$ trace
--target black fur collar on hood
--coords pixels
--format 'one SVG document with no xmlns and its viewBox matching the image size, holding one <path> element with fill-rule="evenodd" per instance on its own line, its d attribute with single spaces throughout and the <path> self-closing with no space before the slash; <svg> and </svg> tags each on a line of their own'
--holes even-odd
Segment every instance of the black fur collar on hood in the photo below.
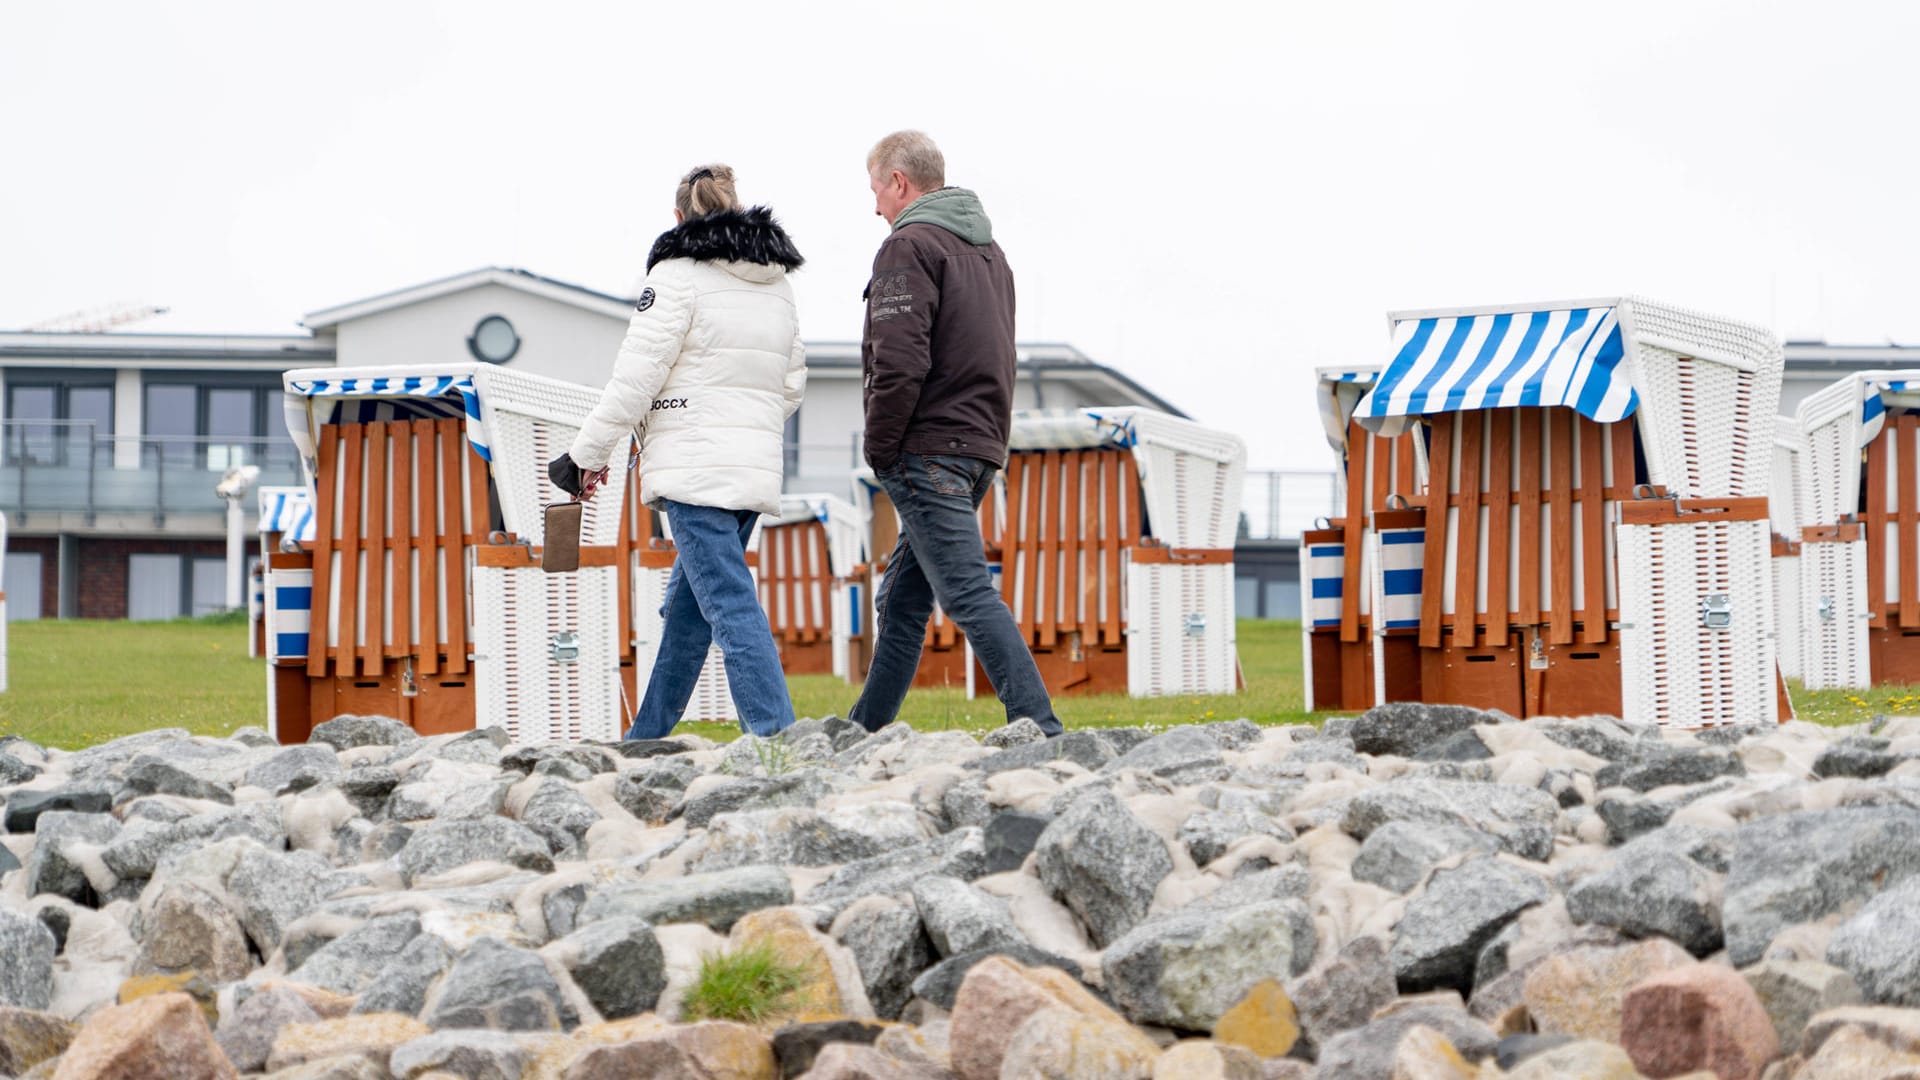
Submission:
<svg viewBox="0 0 1920 1080">
<path fill-rule="evenodd" d="M 647 260 L 647 269 L 666 259 L 687 258 L 699 261 L 735 261 L 780 266 L 790 272 L 802 267 L 804 259 L 767 207 L 755 206 L 744 209 L 725 210 L 687 220 L 664 233 L 656 241 Z"/>
</svg>

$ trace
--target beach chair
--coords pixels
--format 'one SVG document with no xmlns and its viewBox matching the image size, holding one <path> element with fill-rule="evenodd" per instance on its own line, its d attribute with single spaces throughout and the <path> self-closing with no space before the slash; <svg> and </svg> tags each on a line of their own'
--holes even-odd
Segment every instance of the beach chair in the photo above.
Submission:
<svg viewBox="0 0 1920 1080">
<path fill-rule="evenodd" d="M 1805 684 L 1808 690 L 1859 688 L 1882 684 L 1920 682 L 1920 463 L 1920 369 L 1858 373 L 1844 378 L 1802 401 L 1796 418 L 1807 447 L 1798 473 L 1801 511 L 1801 635 Z"/>
<path fill-rule="evenodd" d="M 1785 693 L 1775 660 L 1767 498 L 1774 433 L 1762 424 L 1777 405 L 1783 352 L 1777 340 L 1760 328 L 1635 299 L 1393 313 L 1391 358 L 1353 415 L 1362 427 L 1381 437 L 1417 431 L 1424 445 L 1420 536 L 1420 608 L 1417 634 L 1421 700 L 1497 708 L 1515 716 L 1606 714 L 1687 728 L 1777 720 Z M 1372 566 L 1376 596 L 1384 593 L 1386 567 Z"/>
</svg>

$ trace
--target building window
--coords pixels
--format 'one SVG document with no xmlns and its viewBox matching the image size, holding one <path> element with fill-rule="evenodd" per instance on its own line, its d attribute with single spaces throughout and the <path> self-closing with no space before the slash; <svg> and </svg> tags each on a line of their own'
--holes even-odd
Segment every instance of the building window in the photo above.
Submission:
<svg viewBox="0 0 1920 1080">
<path fill-rule="evenodd" d="M 180 617 L 213 614 L 225 609 L 225 559 L 220 557 L 191 557 L 178 554 L 134 554 L 128 556 L 127 617 L 131 620 L 166 620 Z"/>
<path fill-rule="evenodd" d="M 4 575 L 0 582 L 7 592 L 6 615 L 8 621 L 36 620 L 41 618 L 42 582 L 42 554 L 38 552 L 7 552 L 4 561 Z"/>
<path fill-rule="evenodd" d="M 41 383 L 25 377 L 7 386 L 6 452 L 10 459 L 39 465 L 88 464 L 94 449 L 113 431 L 113 389 L 111 385 L 73 385 L 65 383 Z"/>
<path fill-rule="evenodd" d="M 277 382 L 267 385 L 238 382 L 173 382 L 149 380 L 144 389 L 148 454 L 166 463 L 222 471 L 245 464 L 262 464 L 276 440 L 269 437 L 268 418 L 275 413 L 281 389 Z M 282 448 L 290 456 L 291 446 Z"/>
</svg>

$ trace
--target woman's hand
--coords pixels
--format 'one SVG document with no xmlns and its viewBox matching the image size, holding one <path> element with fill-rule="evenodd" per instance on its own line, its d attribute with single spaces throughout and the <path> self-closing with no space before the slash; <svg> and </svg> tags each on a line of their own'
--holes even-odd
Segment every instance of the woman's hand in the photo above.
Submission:
<svg viewBox="0 0 1920 1080">
<path fill-rule="evenodd" d="M 566 452 L 551 462 L 548 468 L 548 476 L 552 483 L 570 496 L 579 499 L 586 487 L 587 477 L 585 473 Z"/>
</svg>

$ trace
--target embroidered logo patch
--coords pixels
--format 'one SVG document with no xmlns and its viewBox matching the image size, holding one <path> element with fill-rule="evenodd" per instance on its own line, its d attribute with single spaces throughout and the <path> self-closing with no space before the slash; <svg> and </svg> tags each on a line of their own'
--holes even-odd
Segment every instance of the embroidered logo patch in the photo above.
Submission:
<svg viewBox="0 0 1920 1080">
<path fill-rule="evenodd" d="M 651 307 L 656 297 L 655 291 L 651 286 L 643 289 L 636 302 L 636 312 L 644 312 Z"/>
</svg>

